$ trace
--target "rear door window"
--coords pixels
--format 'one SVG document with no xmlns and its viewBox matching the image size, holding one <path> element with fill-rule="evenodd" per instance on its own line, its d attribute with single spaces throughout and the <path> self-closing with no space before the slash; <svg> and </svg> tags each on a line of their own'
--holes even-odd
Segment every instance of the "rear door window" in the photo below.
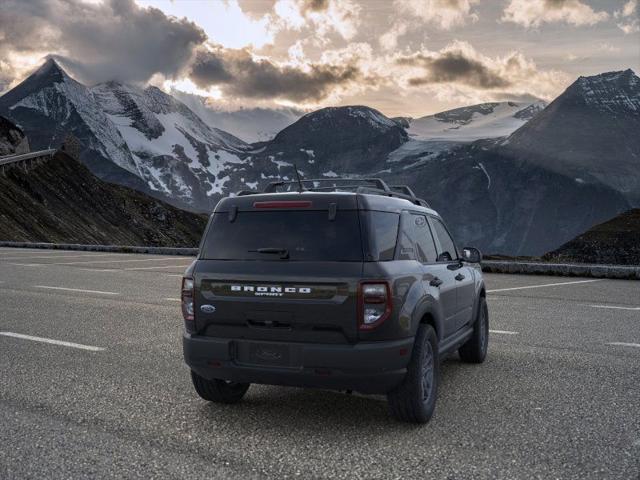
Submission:
<svg viewBox="0 0 640 480">
<path fill-rule="evenodd" d="M 431 218 L 431 220 L 434 232 L 438 239 L 440 244 L 440 248 L 438 251 L 438 256 L 441 261 L 450 261 L 458 259 L 458 256 L 454 242 L 443 223 L 438 218 Z"/>
<path fill-rule="evenodd" d="M 403 216 L 399 245 L 398 256 L 398 260 L 417 260 L 423 263 L 435 262 L 437 254 L 433 238 L 427 220 L 426 216 L 407 212 Z"/>
<path fill-rule="evenodd" d="M 338 211 L 335 219 L 329 220 L 328 211 L 279 211 L 239 212 L 234 221 L 230 221 L 226 212 L 215 213 L 203 243 L 202 258 L 215 260 L 312 261 L 363 261 L 363 256 L 358 211 Z M 288 251 L 288 260 L 283 260 L 281 254 L 259 253 L 258 249 L 279 249 Z"/>
<path fill-rule="evenodd" d="M 415 234 L 417 253 L 417 259 L 423 263 L 435 262 L 437 257 L 436 248 L 426 216 L 420 215 L 412 214 L 412 224 Z"/>
</svg>

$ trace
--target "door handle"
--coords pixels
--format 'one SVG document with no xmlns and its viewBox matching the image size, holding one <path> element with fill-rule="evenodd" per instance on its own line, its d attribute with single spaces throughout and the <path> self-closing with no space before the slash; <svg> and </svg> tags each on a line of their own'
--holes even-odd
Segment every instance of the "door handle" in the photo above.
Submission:
<svg viewBox="0 0 640 480">
<path fill-rule="evenodd" d="M 454 277 L 456 281 L 460 281 L 466 278 L 465 277 L 463 274 L 460 273 L 458 274 Z"/>
<path fill-rule="evenodd" d="M 437 277 L 435 277 L 429 282 L 430 286 L 437 287 L 438 287 L 444 282 Z"/>
</svg>

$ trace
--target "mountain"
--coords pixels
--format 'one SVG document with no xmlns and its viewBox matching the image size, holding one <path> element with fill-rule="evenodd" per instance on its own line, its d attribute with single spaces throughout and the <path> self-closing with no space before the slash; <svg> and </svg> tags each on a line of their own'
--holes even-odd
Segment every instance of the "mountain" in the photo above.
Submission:
<svg viewBox="0 0 640 480">
<path fill-rule="evenodd" d="M 73 134 L 83 145 L 81 160 L 100 178 L 145 192 L 178 206 L 206 212 L 214 207 L 230 175 L 242 161 L 239 155 L 248 145 L 231 134 L 209 126 L 182 103 L 154 87 L 141 88 L 110 82 L 89 88 L 72 79 L 55 60 L 50 59 L 24 81 L 0 98 L 0 113 L 10 118 L 21 126 L 29 138 L 34 149 L 60 145 L 68 134 Z"/>
<path fill-rule="evenodd" d="M 280 174 L 285 174 L 286 167 L 290 167 L 295 163 L 304 175 L 319 177 L 330 177 L 346 173 L 358 175 L 374 171 L 386 162 L 389 153 L 407 141 L 407 133 L 402 127 L 376 110 L 365 106 L 348 106 L 344 107 L 328 107 L 305 115 L 293 124 L 277 134 L 273 140 L 264 144 L 255 144 L 256 148 L 250 152 L 252 161 L 261 165 L 265 171 L 262 180 L 271 174 L 274 178 Z"/>
<path fill-rule="evenodd" d="M 418 119 L 390 118 L 367 106 L 328 107 L 302 116 L 268 140 L 249 144 L 211 123 L 207 113 L 195 104 L 193 108 L 154 87 L 143 88 L 111 82 L 87 88 L 72 80 L 55 62 L 51 61 L 0 100 L 0 108 L 37 137 L 36 148 L 58 143 L 69 130 L 85 144 L 82 161 L 104 179 L 126 185 L 197 211 L 210 211 L 221 196 L 263 187 L 269 181 L 295 178 L 294 164 L 305 178 L 381 176 L 391 183 L 406 183 L 427 200 L 444 216 L 460 243 L 475 245 L 489 253 L 516 255 L 541 255 L 636 204 L 638 176 L 638 78 L 630 70 L 580 78 L 546 108 L 540 103 L 502 102 L 465 107 Z M 111 158 L 113 147 L 119 151 Z"/>
<path fill-rule="evenodd" d="M 551 261 L 630 265 L 640 265 L 640 209 L 632 209 L 604 223 L 596 225 L 569 242 L 544 256 L 545 259 Z"/>
<path fill-rule="evenodd" d="M 451 110 L 415 119 L 409 119 L 408 135 L 413 139 L 422 140 L 468 142 L 483 139 L 507 136 L 522 126 L 546 107 L 546 103 L 542 101 L 531 103 L 511 102 L 485 103 Z"/>
<path fill-rule="evenodd" d="M 94 102 L 89 89 L 68 76 L 51 57 L 35 72 L 16 87 L 0 97 L 0 114 L 9 118 L 20 126 L 29 139 L 32 148 L 36 150 L 61 145 L 68 133 L 74 134 L 83 144 L 82 160 L 93 171 L 105 179 L 117 180 L 121 183 L 140 189 L 145 189 L 145 183 L 135 175 L 136 167 L 128 147 L 113 124 L 109 121 L 99 105 Z"/>
<path fill-rule="evenodd" d="M 381 176 L 389 182 L 410 185 L 418 195 L 426 199 L 445 219 L 460 244 L 475 246 L 488 253 L 514 255 L 541 255 L 564 243 L 595 224 L 603 221 L 629 208 L 629 204 L 621 193 L 602 183 L 579 183 L 572 178 L 542 167 L 531 164 L 505 154 L 496 140 L 481 140 L 468 145 L 433 153 L 404 166 L 400 162 Z"/>
<path fill-rule="evenodd" d="M 640 80 L 631 69 L 625 71 L 611 72 L 589 77 L 581 77 L 570 86 L 543 111 L 511 135 L 504 145 L 504 150 L 510 155 L 585 183 L 602 183 L 622 193 L 633 204 L 640 205 L 640 109 Z"/>
<path fill-rule="evenodd" d="M 305 178 L 331 178 L 337 176 L 380 176 L 392 184 L 409 184 L 416 193 L 429 201 L 444 217 L 461 243 L 475 245 L 491 253 L 540 255 L 567 241 L 591 226 L 630 207 L 624 196 L 610 187 L 599 183 L 583 184 L 561 174 L 510 156 L 504 152 L 501 144 L 505 138 L 480 140 L 475 142 L 427 141 L 411 140 L 398 119 L 391 120 L 372 108 L 360 106 L 326 108 L 308 114 L 278 134 L 272 141 L 255 145 L 246 161 L 250 163 L 246 173 L 249 183 L 261 186 L 276 179 L 294 179 L 294 162 Z"/>
<path fill-rule="evenodd" d="M 420 151 L 420 142 L 410 141 L 398 150 L 406 152 L 413 143 L 415 152 L 411 157 L 393 151 L 389 159 L 396 163 L 388 174 L 389 180 L 407 182 L 428 199 L 450 223 L 457 238 L 479 246 L 488 252 L 515 255 L 541 255 L 569 241 L 595 224 L 602 222 L 640 203 L 640 79 L 630 70 L 580 78 L 549 105 L 508 137 L 478 141 L 457 147 L 435 146 Z"/>
<path fill-rule="evenodd" d="M 0 176 L 0 239 L 6 241 L 52 242 L 67 243 L 191 247 L 197 246 L 206 224 L 206 217 L 183 211 L 129 188 L 113 185 L 98 179 L 83 165 L 70 156 L 58 151 L 52 159 L 26 169 L 20 166 L 8 167 Z M 0 132 L 0 143 L 6 140 L 6 136 Z"/>
<path fill-rule="evenodd" d="M 197 95 L 190 94 L 176 90 L 172 90 L 171 95 L 186 105 L 209 125 L 226 131 L 247 142 L 251 143 L 268 141 L 275 137 L 278 132 L 290 125 L 300 118 L 305 113 L 295 108 L 248 108 L 230 111 L 216 108 L 207 104 L 204 98 Z"/>
</svg>

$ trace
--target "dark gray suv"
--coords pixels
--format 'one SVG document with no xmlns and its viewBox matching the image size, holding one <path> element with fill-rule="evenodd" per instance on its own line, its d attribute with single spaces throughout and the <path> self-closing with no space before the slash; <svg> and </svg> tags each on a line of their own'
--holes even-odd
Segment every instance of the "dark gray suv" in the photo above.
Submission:
<svg viewBox="0 0 640 480">
<path fill-rule="evenodd" d="M 400 420 L 424 423 L 434 414 L 441 358 L 457 350 L 464 361 L 479 363 L 485 359 L 488 342 L 488 312 L 478 250 L 470 247 L 459 251 L 440 216 L 405 186 L 391 187 L 380 179 L 354 180 L 331 179 L 273 183 L 260 194 L 246 192 L 220 201 L 211 217 L 200 246 L 198 258 L 185 273 L 182 288 L 182 305 L 186 331 L 183 338 L 184 354 L 197 393 L 207 401 L 235 403 L 243 397 L 251 383 L 325 388 L 387 395 L 391 413 Z"/>
</svg>

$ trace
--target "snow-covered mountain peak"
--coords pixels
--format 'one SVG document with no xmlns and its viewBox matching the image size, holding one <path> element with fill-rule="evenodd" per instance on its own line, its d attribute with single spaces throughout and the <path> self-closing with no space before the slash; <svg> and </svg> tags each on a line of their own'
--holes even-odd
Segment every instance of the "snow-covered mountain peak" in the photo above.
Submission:
<svg viewBox="0 0 640 480">
<path fill-rule="evenodd" d="M 68 75 L 53 58 L 49 58 L 45 63 L 16 87 L 1 98 L 1 107 L 13 113 L 22 110 L 31 111 L 53 122 L 56 130 L 62 134 L 75 133 L 87 147 L 95 150 L 122 168 L 133 173 L 138 172 L 125 142 L 114 125 L 109 120 L 89 89 Z M 84 124 L 86 128 L 79 128 L 79 124 Z"/>
<path fill-rule="evenodd" d="M 616 111 L 620 110 L 636 112 L 640 115 L 640 80 L 636 74 L 630 69 L 623 71 L 606 72 L 602 74 L 586 77 L 579 77 L 578 80 L 567 89 L 568 92 L 582 98 L 586 104 L 605 111 Z"/>
<path fill-rule="evenodd" d="M 32 73 L 31 77 L 32 77 L 41 81 L 58 82 L 67 81 L 71 81 L 75 82 L 66 72 L 53 57 L 49 57 L 37 70 Z"/>
<path fill-rule="evenodd" d="M 468 142 L 483 139 L 507 136 L 524 124 L 545 108 L 546 103 L 542 101 L 531 103 L 505 101 L 479 104 L 455 109 L 416 119 L 410 119 L 408 133 L 412 139 L 424 141 L 439 141 Z"/>
</svg>

